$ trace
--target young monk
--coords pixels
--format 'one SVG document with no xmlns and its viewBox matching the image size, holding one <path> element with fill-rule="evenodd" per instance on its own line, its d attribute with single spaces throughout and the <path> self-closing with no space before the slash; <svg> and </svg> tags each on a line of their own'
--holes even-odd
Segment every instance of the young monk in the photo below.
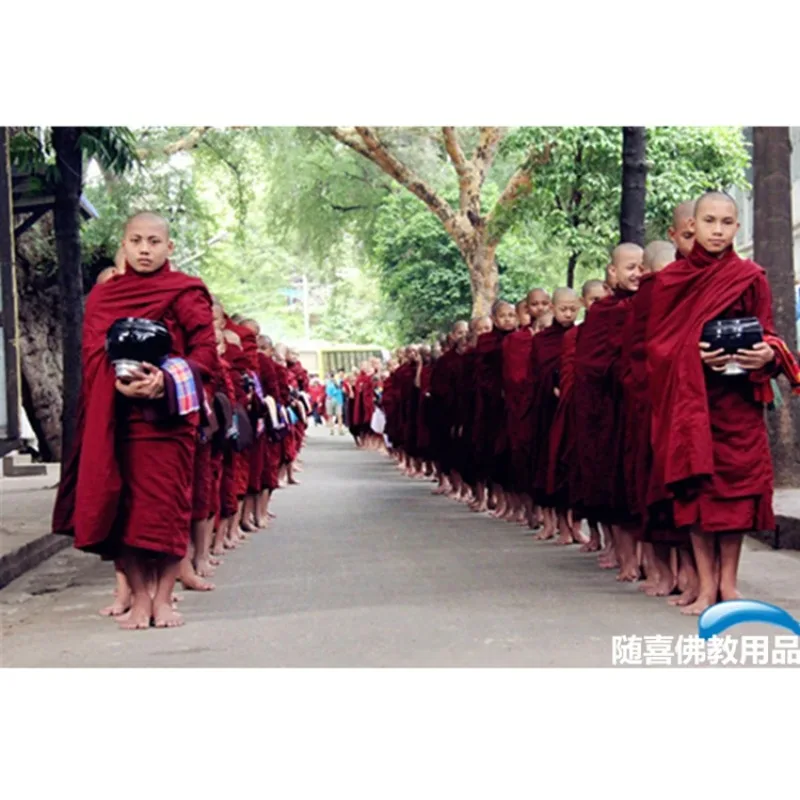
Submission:
<svg viewBox="0 0 800 800">
<path fill-rule="evenodd" d="M 543 313 L 539 308 L 541 290 L 533 290 L 527 299 L 517 306 L 517 315 L 520 322 L 518 330 L 508 335 L 503 342 L 503 382 L 511 473 L 509 487 L 514 507 L 518 510 L 517 523 L 535 528 L 533 497 L 531 493 L 531 452 L 533 428 L 531 414 L 531 406 L 533 387 L 532 350 L 535 333 L 533 328 L 534 318 L 527 301 L 533 299 L 540 317 Z"/>
<path fill-rule="evenodd" d="M 535 337 L 532 350 L 533 380 L 532 422 L 533 426 L 532 483 L 535 501 L 543 509 L 545 524 L 543 531 L 533 538 L 540 540 L 550 539 L 557 529 L 560 534 L 556 544 L 565 545 L 575 543 L 586 544 L 587 540 L 569 526 L 567 517 L 568 503 L 566 492 L 549 493 L 547 480 L 550 461 L 550 446 L 551 432 L 559 401 L 559 374 L 564 338 L 569 330 L 573 328 L 580 308 L 577 296 L 571 288 L 561 288 L 554 292 L 552 301 L 554 320 L 552 325 Z"/>
<path fill-rule="evenodd" d="M 435 363 L 431 378 L 431 394 L 435 410 L 434 415 L 433 432 L 436 438 L 435 448 L 439 459 L 438 469 L 443 478 L 442 484 L 445 494 L 451 497 L 457 497 L 462 493 L 463 480 L 459 471 L 460 463 L 458 457 L 456 430 L 458 414 L 458 389 L 469 332 L 469 325 L 466 321 L 460 320 L 453 324 L 450 332 L 451 348 Z"/>
<path fill-rule="evenodd" d="M 418 455 L 419 473 L 419 478 L 430 478 L 433 474 L 433 466 L 431 460 L 430 406 L 430 383 L 433 364 L 433 358 L 432 347 L 423 344 L 420 348 L 420 357 L 415 378 L 415 387 L 418 393 L 418 405 L 416 419 L 416 443 Z"/>
<path fill-rule="evenodd" d="M 528 293 L 527 300 L 529 312 L 532 321 L 531 323 L 534 333 L 539 333 L 550 325 L 552 321 L 552 308 L 551 299 L 548 293 L 543 289 L 539 288 L 535 288 Z"/>
<path fill-rule="evenodd" d="M 454 499 L 471 505 L 475 502 L 476 482 L 474 463 L 473 429 L 475 422 L 476 384 L 476 363 L 477 359 L 476 344 L 480 336 L 491 331 L 493 323 L 491 317 L 475 317 L 470 321 L 469 334 L 462 359 L 456 387 L 457 404 L 455 428 L 456 450 L 459 465 L 458 470 L 462 480 L 461 491 Z"/>
<path fill-rule="evenodd" d="M 578 453 L 581 500 L 587 515 L 611 526 L 610 542 L 599 565 L 611 569 L 619 559 L 618 581 L 634 581 L 639 575 L 634 522 L 628 507 L 621 462 L 621 440 L 626 426 L 622 417 L 622 391 L 619 371 L 623 329 L 628 315 L 631 299 L 637 290 L 642 271 L 643 249 L 636 244 L 624 243 L 613 250 L 608 276 L 616 286 L 612 295 L 596 302 L 581 329 L 576 352 L 575 391 L 577 419 L 577 438 L 582 444 Z"/>
<path fill-rule="evenodd" d="M 651 596 L 667 596 L 674 590 L 676 582 L 671 563 L 671 551 L 668 535 L 672 528 L 668 520 L 670 509 L 664 508 L 661 513 L 649 514 L 646 501 L 651 458 L 650 435 L 650 386 L 647 374 L 645 358 L 646 331 L 655 276 L 675 259 L 675 246 L 669 241 L 655 241 L 646 246 L 643 257 L 643 273 L 637 292 L 631 302 L 631 310 L 623 335 L 621 366 L 625 426 L 622 457 L 629 507 L 640 524 L 642 563 L 646 578 L 640 589 Z"/>
<path fill-rule="evenodd" d="M 558 397 L 558 405 L 551 428 L 550 437 L 550 454 L 548 470 L 548 494 L 565 496 L 574 540 L 583 540 L 580 529 L 584 514 L 579 501 L 577 469 L 577 451 L 579 444 L 576 440 L 575 398 L 574 393 L 576 349 L 581 327 L 577 322 L 564 336 L 560 363 L 559 384 L 556 390 Z M 581 293 L 581 303 L 585 316 L 596 301 L 608 296 L 608 290 L 603 280 L 589 280 L 584 283 Z M 598 520 L 588 517 L 587 522 L 590 533 L 589 541 L 581 545 L 580 552 L 597 552 L 602 545 Z"/>
<path fill-rule="evenodd" d="M 257 501 L 255 519 L 258 528 L 267 528 L 270 518 L 275 518 L 268 508 L 274 491 L 279 488 L 279 475 L 282 449 L 279 436 L 273 425 L 271 415 L 267 420 L 267 431 L 264 437 L 264 453 L 262 465 L 261 488 Z M 274 347 L 270 337 L 261 335 L 257 338 L 259 373 L 265 397 L 272 398 L 277 407 L 280 395 L 277 369 L 274 359 Z"/>
<path fill-rule="evenodd" d="M 688 257 L 673 264 L 660 274 L 653 287 L 647 345 L 647 364 L 652 386 L 660 389 L 651 392 L 653 461 L 648 501 L 672 499 L 675 525 L 689 528 L 699 576 L 699 594 L 696 601 L 682 608 L 684 614 L 699 614 L 719 600 L 738 599 L 737 573 L 744 532 L 774 528 L 772 504 L 773 474 L 762 404 L 756 395 L 775 370 L 775 351 L 765 341 L 730 356 L 700 340 L 704 324 L 715 319 L 757 317 L 768 335 L 774 333 L 769 286 L 763 268 L 736 255 L 732 245 L 739 226 L 736 202 L 725 193 L 709 192 L 697 201 L 694 214 L 695 243 Z M 747 374 L 736 376 L 721 374 L 733 359 Z"/>
<path fill-rule="evenodd" d="M 172 594 L 181 559 L 187 551 L 191 523 L 193 464 L 202 385 L 218 367 L 210 297 L 202 281 L 171 269 L 168 260 L 174 248 L 165 218 L 150 212 L 136 214 L 126 222 L 122 244 L 126 258 L 125 273 L 93 289 L 87 301 L 83 334 L 83 383 L 77 423 L 75 453 L 67 469 L 75 472 L 60 483 L 54 514 L 54 531 L 74 532 L 76 548 L 122 559 L 133 595 L 131 609 L 120 624 L 122 628 L 170 627 L 182 624 L 182 616 L 172 609 Z M 104 347 L 109 327 L 122 316 L 161 320 L 171 332 L 173 356 L 162 365 L 143 364 L 129 383 L 118 379 Z M 147 591 L 151 576 L 155 583 L 154 597 Z"/>
<path fill-rule="evenodd" d="M 494 303 L 492 310 L 492 330 L 480 336 L 476 341 L 475 382 L 475 409 L 472 433 L 477 494 L 474 511 L 487 511 L 489 496 L 493 495 L 495 507 L 492 515 L 501 518 L 509 511 L 504 491 L 508 484 L 509 461 L 508 438 L 503 397 L 502 360 L 504 338 L 515 330 L 517 320 L 514 306 L 501 300 Z"/>
</svg>

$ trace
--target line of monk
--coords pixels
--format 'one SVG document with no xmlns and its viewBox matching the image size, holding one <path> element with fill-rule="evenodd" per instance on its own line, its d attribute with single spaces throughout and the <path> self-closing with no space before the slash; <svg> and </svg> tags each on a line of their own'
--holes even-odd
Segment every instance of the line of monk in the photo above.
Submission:
<svg viewBox="0 0 800 800">
<path fill-rule="evenodd" d="M 157 213 L 141 212 L 127 220 L 115 266 L 103 271 L 87 299 L 83 332 L 83 373 L 74 447 L 65 464 L 54 510 L 53 531 L 74 536 L 74 546 L 114 562 L 117 582 L 114 602 L 100 613 L 117 619 L 123 630 L 181 626 L 184 617 L 175 610 L 175 581 L 192 590 L 213 591 L 212 578 L 224 552 L 238 548 L 252 534 L 269 526 L 271 496 L 280 486 L 296 484 L 295 473 L 306 430 L 308 376 L 294 352 L 262 335 L 256 321 L 228 313 L 200 280 L 174 269 L 169 260 L 174 248 L 167 221 Z M 129 317 L 163 323 L 170 335 L 172 353 L 160 365 L 142 362 L 127 381 L 117 375 L 106 351 L 107 332 L 115 322 Z"/>
<path fill-rule="evenodd" d="M 400 349 L 381 383 L 386 443 L 400 470 L 410 477 L 437 480 L 434 494 L 445 495 L 497 518 L 536 530 L 535 539 L 564 545 L 579 544 L 581 552 L 597 552 L 599 567 L 617 570 L 617 581 L 638 582 L 648 596 L 665 597 L 685 614 L 697 615 L 716 602 L 738 598 L 737 573 L 744 533 L 773 529 L 773 479 L 764 410 L 772 398 L 771 382 L 782 372 L 798 391 L 798 363 L 774 331 L 770 290 L 763 268 L 738 256 L 732 246 L 739 226 L 737 204 L 726 193 L 712 192 L 676 207 L 667 240 L 641 246 L 624 242 L 613 250 L 604 278 L 586 281 L 579 294 L 566 287 L 549 294 L 537 287 L 520 303 L 496 302 L 489 316 L 454 323 L 439 358 L 423 345 Z M 763 332 L 762 341 L 732 353 L 701 340 L 709 321 L 756 318 Z M 360 443 L 371 436 L 361 427 Z M 373 373 L 362 369 L 362 384 Z M 729 374 L 732 362 L 741 374 Z"/>
</svg>

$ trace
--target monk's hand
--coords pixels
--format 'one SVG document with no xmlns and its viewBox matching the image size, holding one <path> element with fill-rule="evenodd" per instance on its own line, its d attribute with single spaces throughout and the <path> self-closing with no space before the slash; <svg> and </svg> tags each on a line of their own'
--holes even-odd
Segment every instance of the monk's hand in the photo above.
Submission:
<svg viewBox="0 0 800 800">
<path fill-rule="evenodd" d="M 148 363 L 143 363 L 140 368 L 134 371 L 131 380 L 127 383 L 117 380 L 115 389 L 125 396 L 131 399 L 158 399 L 163 397 L 165 391 L 164 382 L 164 376 L 162 370 Z"/>
<path fill-rule="evenodd" d="M 558 398 L 560 398 L 560 391 L 558 387 L 554 387 L 554 395 Z"/>
<path fill-rule="evenodd" d="M 775 353 L 772 347 L 765 342 L 760 342 L 753 345 L 752 349 L 738 349 L 735 358 L 736 362 L 743 368 L 749 370 L 757 370 L 762 368 L 775 359 Z"/>
<path fill-rule="evenodd" d="M 728 364 L 733 357 L 725 353 L 724 349 L 715 350 L 715 351 L 710 350 L 711 344 L 704 342 L 699 342 L 701 362 L 716 372 L 723 372 Z"/>
</svg>

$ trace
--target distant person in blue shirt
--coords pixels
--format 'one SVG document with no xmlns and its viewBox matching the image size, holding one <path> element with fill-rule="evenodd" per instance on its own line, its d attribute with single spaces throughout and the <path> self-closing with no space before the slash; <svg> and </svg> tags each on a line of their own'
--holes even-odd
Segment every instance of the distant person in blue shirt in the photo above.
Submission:
<svg viewBox="0 0 800 800">
<path fill-rule="evenodd" d="M 341 378 L 335 377 L 333 372 L 330 372 L 325 383 L 326 401 L 326 412 L 330 429 L 330 435 L 334 436 L 334 429 L 338 424 L 339 436 L 344 435 L 343 424 L 343 417 L 344 395 Z"/>
</svg>

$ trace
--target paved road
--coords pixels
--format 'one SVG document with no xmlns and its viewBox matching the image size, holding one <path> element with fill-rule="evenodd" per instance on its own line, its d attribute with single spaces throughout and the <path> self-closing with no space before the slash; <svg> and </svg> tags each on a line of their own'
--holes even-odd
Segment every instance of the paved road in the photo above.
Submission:
<svg viewBox="0 0 800 800">
<path fill-rule="evenodd" d="M 693 634 L 697 624 L 594 567 L 594 557 L 547 543 L 535 543 L 523 529 L 472 514 L 462 506 L 431 495 L 431 483 L 403 479 L 386 457 L 354 450 L 351 440 L 316 432 L 307 446 L 301 486 L 279 491 L 273 504 L 279 520 L 226 559 L 216 578 L 217 590 L 208 594 L 184 593 L 185 628 L 124 633 L 95 611 L 109 600 L 112 583 L 109 566 L 70 549 L 0 591 L 0 611 L 3 617 L 2 664 L 6 666 L 288 666 L 611 666 L 612 634 Z M 795 555 L 748 547 L 741 572 L 745 594 L 780 604 L 800 617 L 800 559 Z"/>
</svg>

